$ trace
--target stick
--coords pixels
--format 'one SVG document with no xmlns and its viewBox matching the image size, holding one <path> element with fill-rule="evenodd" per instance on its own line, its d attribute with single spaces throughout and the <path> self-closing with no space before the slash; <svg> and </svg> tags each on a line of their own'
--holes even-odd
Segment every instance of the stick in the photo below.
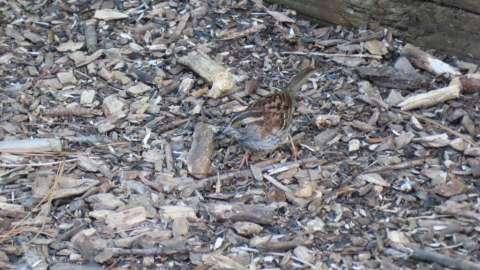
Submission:
<svg viewBox="0 0 480 270">
<path fill-rule="evenodd" d="M 146 256 L 172 255 L 175 254 L 186 254 L 190 252 L 192 248 L 185 248 L 187 247 L 179 248 L 174 248 L 158 247 L 156 248 L 151 248 L 141 249 L 137 248 L 132 249 L 120 248 L 110 248 L 109 250 L 112 252 L 113 256 L 135 255 Z"/>
<path fill-rule="evenodd" d="M 300 245 L 307 246 L 312 245 L 312 240 L 307 239 L 303 239 L 299 237 L 292 240 L 286 241 L 277 241 L 279 242 L 270 241 L 263 243 L 258 244 L 254 246 L 264 252 L 284 252 L 292 249 Z"/>
<path fill-rule="evenodd" d="M 62 143 L 60 139 L 51 138 L 53 139 L 36 139 L 14 140 L 5 140 L 0 142 L 0 152 L 19 153 L 23 153 L 28 152 L 32 153 L 39 152 L 46 152 L 50 151 L 57 152 L 62 152 Z"/>
<path fill-rule="evenodd" d="M 401 110 L 410 110 L 419 108 L 423 108 L 430 107 L 449 100 L 454 99 L 460 96 L 461 88 L 461 84 L 451 84 L 450 86 L 431 91 L 413 96 L 410 97 L 401 102 L 398 106 L 401 107 Z"/>
<path fill-rule="evenodd" d="M 427 71 L 436 75 L 448 74 L 453 75 L 460 75 L 460 73 L 457 69 L 435 57 L 421 50 L 421 49 L 410 44 L 406 44 L 401 50 L 400 53 L 404 55 L 411 60 L 413 64 L 419 68 Z"/>
<path fill-rule="evenodd" d="M 157 133 L 161 134 L 171 130 L 180 126 L 188 122 L 190 120 L 187 118 L 183 119 L 175 119 L 174 121 L 161 126 L 156 130 L 157 132 Z"/>
<path fill-rule="evenodd" d="M 400 251 L 405 251 L 409 253 L 410 257 L 420 260 L 430 262 L 436 263 L 448 268 L 464 270 L 480 270 L 480 265 L 466 260 L 455 258 L 450 257 L 444 254 L 441 254 L 433 251 L 425 250 L 419 248 L 413 247 L 403 247 L 398 249 L 402 250 Z"/>
<path fill-rule="evenodd" d="M 48 166 L 57 165 L 63 162 L 73 162 L 78 160 L 78 158 L 74 158 L 72 159 L 64 160 L 60 161 L 48 162 L 40 163 L 36 163 L 18 164 L 0 164 L 0 167 L 9 168 L 13 168 L 32 167 L 39 167 Z"/>
<path fill-rule="evenodd" d="M 232 74 L 222 65 L 218 63 L 213 60 L 207 55 L 200 51 L 194 51 L 184 56 L 177 59 L 179 63 L 188 67 L 192 69 L 192 70 L 210 83 L 212 83 L 212 86 L 208 93 L 209 96 L 213 98 L 217 98 L 221 96 L 225 93 L 232 89 L 235 85 L 235 80 Z"/>
<path fill-rule="evenodd" d="M 382 59 L 382 56 L 365 54 L 346 54 L 336 53 L 332 54 L 316 52 L 307 52 L 293 51 L 291 52 L 281 52 L 281 54 L 290 55 L 314 56 L 318 56 L 327 58 L 342 57 L 362 58 Z"/>
<path fill-rule="evenodd" d="M 435 210 L 443 214 L 447 214 L 450 215 L 457 217 L 463 217 L 469 219 L 473 219 L 477 221 L 477 222 L 480 221 L 480 214 L 474 211 L 462 208 L 460 204 L 458 203 L 454 203 L 452 202 L 451 204 L 437 206 L 436 205 Z"/>
<path fill-rule="evenodd" d="M 371 169 L 361 173 L 363 174 L 376 173 L 405 169 L 410 168 L 417 166 L 422 165 L 429 159 L 429 158 L 430 157 L 426 157 L 424 158 L 413 160 L 411 160 L 397 164 L 382 167 L 376 168 Z"/>
</svg>

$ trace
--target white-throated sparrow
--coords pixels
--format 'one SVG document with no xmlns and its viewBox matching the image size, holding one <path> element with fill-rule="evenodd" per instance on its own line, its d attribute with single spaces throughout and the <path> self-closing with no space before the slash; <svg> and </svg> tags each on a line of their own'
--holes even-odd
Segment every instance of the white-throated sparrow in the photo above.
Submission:
<svg viewBox="0 0 480 270">
<path fill-rule="evenodd" d="M 252 151 L 273 151 L 278 147 L 288 142 L 295 104 L 296 93 L 316 69 L 313 67 L 308 67 L 293 77 L 286 89 L 282 91 L 271 94 L 256 101 L 249 106 L 245 111 L 241 112 L 232 119 L 230 124 L 225 129 L 223 133 L 236 139 L 242 147 Z M 245 163 L 245 156 L 241 163 Z"/>
</svg>

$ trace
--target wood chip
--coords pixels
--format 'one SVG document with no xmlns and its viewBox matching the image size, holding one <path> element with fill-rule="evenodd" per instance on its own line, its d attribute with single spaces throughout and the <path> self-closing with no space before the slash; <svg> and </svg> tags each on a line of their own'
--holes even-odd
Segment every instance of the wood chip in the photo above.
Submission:
<svg viewBox="0 0 480 270">
<path fill-rule="evenodd" d="M 100 10 L 96 10 L 94 16 L 94 18 L 107 21 L 112 20 L 116 20 L 128 18 L 128 15 L 118 11 L 111 9 L 102 9 Z"/>
<path fill-rule="evenodd" d="M 207 124 L 203 123 L 198 123 L 195 128 L 192 145 L 188 153 L 187 158 L 187 167 L 190 174 L 196 177 L 204 177 L 211 173 L 211 157 L 213 153 L 214 147 L 214 134 L 213 127 Z"/>
<path fill-rule="evenodd" d="M 145 221 L 147 217 L 147 212 L 144 207 L 136 207 L 112 213 L 106 216 L 105 222 L 106 222 L 110 229 L 115 230 L 125 230 L 133 228 L 138 225 Z"/>
</svg>

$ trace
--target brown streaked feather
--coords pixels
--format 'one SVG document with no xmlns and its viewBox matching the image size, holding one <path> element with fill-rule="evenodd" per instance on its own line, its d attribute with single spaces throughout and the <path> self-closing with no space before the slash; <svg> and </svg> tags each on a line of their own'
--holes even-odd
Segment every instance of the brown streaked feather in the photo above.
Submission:
<svg viewBox="0 0 480 270">
<path fill-rule="evenodd" d="M 283 91 L 268 96 L 250 105 L 247 111 L 263 116 L 263 123 L 260 124 L 262 132 L 262 138 L 270 134 L 276 130 L 283 129 L 287 128 L 291 119 L 293 112 L 293 108 L 294 98 L 287 92 Z"/>
<path fill-rule="evenodd" d="M 303 70 L 293 77 L 284 91 L 275 93 L 260 99 L 253 103 L 244 111 L 235 116 L 230 124 L 225 130 L 225 132 L 236 138 L 239 143 L 245 148 L 253 150 L 262 150 L 269 151 L 274 149 L 285 142 L 289 132 L 295 106 L 295 99 L 296 93 L 315 70 L 313 67 Z"/>
</svg>

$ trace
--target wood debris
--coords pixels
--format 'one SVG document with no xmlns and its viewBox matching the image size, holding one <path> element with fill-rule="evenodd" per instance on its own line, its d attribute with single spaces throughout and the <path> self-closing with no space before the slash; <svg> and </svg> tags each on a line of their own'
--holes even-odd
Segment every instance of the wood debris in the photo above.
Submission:
<svg viewBox="0 0 480 270">
<path fill-rule="evenodd" d="M 39 1 L 34 5 L 19 0 L 0 6 L 0 248 L 0 269 L 171 269 L 409 269 L 477 267 L 480 259 L 478 193 L 480 170 L 478 65 L 456 55 L 433 54 L 427 47 L 412 47 L 392 31 L 326 26 L 321 27 L 281 5 L 271 5 L 262 1 L 114 1 Z M 318 68 L 297 93 L 290 142 L 271 152 L 252 152 L 248 168 L 238 168 L 245 151 L 237 142 L 218 131 L 256 100 L 283 89 L 298 70 L 315 64 Z M 299 153 L 294 157 L 290 149 L 292 142 Z"/>
</svg>

